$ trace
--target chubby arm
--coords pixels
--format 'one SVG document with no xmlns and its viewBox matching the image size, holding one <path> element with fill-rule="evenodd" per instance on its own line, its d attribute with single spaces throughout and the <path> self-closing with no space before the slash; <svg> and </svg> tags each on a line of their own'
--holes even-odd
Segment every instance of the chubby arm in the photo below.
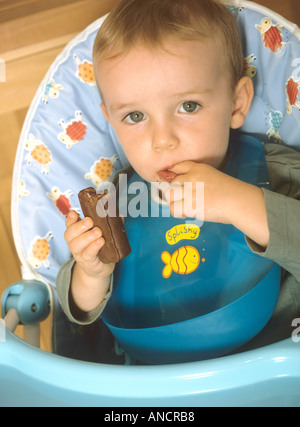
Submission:
<svg viewBox="0 0 300 427">
<path fill-rule="evenodd" d="M 103 264 L 97 256 L 98 252 L 105 243 L 100 229 L 95 227 L 91 218 L 85 218 L 80 221 L 75 211 L 71 211 L 66 218 L 66 226 L 65 239 L 76 262 L 73 268 L 71 280 L 70 295 L 75 305 L 83 312 L 90 312 L 103 301 L 110 287 L 111 279 L 111 275 L 116 264 Z"/>
<path fill-rule="evenodd" d="M 211 166 L 205 164 L 201 164 L 189 161 L 185 161 L 176 165 L 172 170 L 177 175 L 173 182 L 181 183 L 181 186 L 174 185 L 166 192 L 166 197 L 170 203 L 170 207 L 172 215 L 176 216 L 176 213 L 182 211 L 182 217 L 196 217 L 201 220 L 209 222 L 215 222 L 233 225 L 241 231 L 249 238 L 262 248 L 267 248 L 269 241 L 269 231 L 263 190 L 255 186 L 246 183 L 227 175 Z M 204 217 L 201 217 L 202 213 L 198 213 L 196 209 L 197 191 L 196 182 L 204 182 Z M 185 182 L 192 182 L 192 194 L 184 192 L 182 189 Z M 185 197 L 192 197 L 194 204 L 189 211 L 190 204 L 185 202 Z"/>
</svg>

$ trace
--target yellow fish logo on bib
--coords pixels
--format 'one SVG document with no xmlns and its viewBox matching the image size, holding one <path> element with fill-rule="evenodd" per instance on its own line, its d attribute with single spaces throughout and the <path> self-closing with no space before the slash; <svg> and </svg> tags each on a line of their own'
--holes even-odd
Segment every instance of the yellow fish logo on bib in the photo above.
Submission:
<svg viewBox="0 0 300 427">
<path fill-rule="evenodd" d="M 195 271 L 198 267 L 200 263 L 200 256 L 198 251 L 195 247 L 191 246 L 183 246 L 178 249 L 171 255 L 168 251 L 164 251 L 161 255 L 162 261 L 166 264 L 163 269 L 162 274 L 164 278 L 169 278 L 173 271 L 178 274 L 185 275 L 189 274 Z"/>
</svg>

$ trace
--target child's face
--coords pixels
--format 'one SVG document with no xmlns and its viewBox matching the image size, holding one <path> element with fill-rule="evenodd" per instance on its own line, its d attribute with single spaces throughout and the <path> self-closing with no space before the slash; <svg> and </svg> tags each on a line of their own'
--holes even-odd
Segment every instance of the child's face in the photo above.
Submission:
<svg viewBox="0 0 300 427">
<path fill-rule="evenodd" d="M 227 64 L 212 40 L 202 41 L 185 41 L 169 42 L 165 44 L 166 50 L 150 50 L 141 46 L 130 50 L 128 54 L 97 63 L 97 76 L 104 98 L 103 111 L 114 129 L 130 163 L 139 175 L 149 182 L 162 181 L 159 172 L 168 170 L 178 163 L 187 160 L 209 164 L 217 168 L 221 166 L 227 152 L 229 136 L 234 105 L 234 96 Z"/>
</svg>

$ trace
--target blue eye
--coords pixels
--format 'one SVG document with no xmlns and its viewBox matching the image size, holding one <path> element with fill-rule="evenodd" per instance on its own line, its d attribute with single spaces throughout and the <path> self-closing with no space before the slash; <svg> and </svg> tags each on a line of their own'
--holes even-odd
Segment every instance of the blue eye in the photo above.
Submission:
<svg viewBox="0 0 300 427">
<path fill-rule="evenodd" d="M 188 102 L 185 102 L 180 106 L 179 111 L 182 113 L 193 113 L 197 111 L 200 107 L 200 105 L 198 103 L 190 101 L 186 101 Z"/>
<path fill-rule="evenodd" d="M 142 112 L 136 111 L 127 115 L 124 119 L 124 121 L 125 121 L 132 124 L 137 123 L 138 123 L 143 120 L 144 120 L 145 116 Z"/>
</svg>

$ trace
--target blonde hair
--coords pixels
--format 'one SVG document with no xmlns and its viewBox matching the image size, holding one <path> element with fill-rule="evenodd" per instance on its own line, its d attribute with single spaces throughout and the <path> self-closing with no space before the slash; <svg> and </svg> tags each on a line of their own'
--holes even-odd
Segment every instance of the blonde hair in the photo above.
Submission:
<svg viewBox="0 0 300 427">
<path fill-rule="evenodd" d="M 163 48 L 165 41 L 170 37 L 176 40 L 202 40 L 206 38 L 214 39 L 225 58 L 232 80 L 233 89 L 243 74 L 243 57 L 241 44 L 236 22 L 231 12 L 217 0 L 122 0 L 119 4 L 108 16 L 100 28 L 94 43 L 94 64 L 99 59 L 110 59 L 126 53 L 136 45 L 142 45 L 148 48 Z"/>
</svg>

